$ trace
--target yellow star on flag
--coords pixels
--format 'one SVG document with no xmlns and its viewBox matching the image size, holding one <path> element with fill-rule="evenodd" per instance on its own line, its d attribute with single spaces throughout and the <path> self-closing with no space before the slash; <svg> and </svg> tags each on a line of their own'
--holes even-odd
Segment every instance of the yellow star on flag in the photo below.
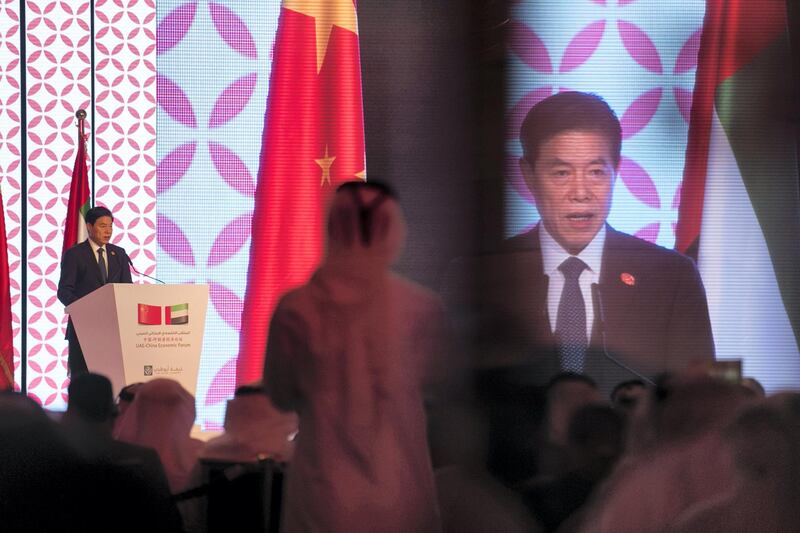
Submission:
<svg viewBox="0 0 800 533">
<path fill-rule="evenodd" d="M 317 72 L 319 73 L 326 53 L 331 32 L 334 25 L 358 34 L 356 10 L 353 0 L 283 0 L 283 7 L 290 10 L 315 18 L 317 63 Z"/>
<path fill-rule="evenodd" d="M 335 156 L 329 156 L 327 144 L 325 148 L 325 153 L 324 157 L 320 159 L 316 159 L 315 162 L 321 167 L 322 171 L 320 186 L 324 185 L 326 183 L 331 184 L 330 168 L 336 158 Z"/>
</svg>

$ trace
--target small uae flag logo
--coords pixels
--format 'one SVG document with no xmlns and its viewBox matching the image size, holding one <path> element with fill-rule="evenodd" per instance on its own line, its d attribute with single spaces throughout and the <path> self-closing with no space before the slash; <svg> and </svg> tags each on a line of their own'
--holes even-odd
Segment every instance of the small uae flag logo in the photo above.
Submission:
<svg viewBox="0 0 800 533">
<path fill-rule="evenodd" d="M 179 304 L 170 306 L 165 306 L 165 324 L 187 324 L 189 320 L 188 309 L 188 303 Z"/>
</svg>

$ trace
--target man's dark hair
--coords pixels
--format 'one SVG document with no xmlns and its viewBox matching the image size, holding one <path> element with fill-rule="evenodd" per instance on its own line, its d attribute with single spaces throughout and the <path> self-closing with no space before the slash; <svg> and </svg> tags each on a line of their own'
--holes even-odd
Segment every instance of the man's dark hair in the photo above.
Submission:
<svg viewBox="0 0 800 533">
<path fill-rule="evenodd" d="M 85 373 L 73 377 L 68 387 L 68 410 L 96 422 L 104 422 L 115 416 L 117 412 L 113 399 L 112 385 L 108 378 L 99 374 Z"/>
<path fill-rule="evenodd" d="M 578 383 L 582 383 L 596 389 L 598 384 L 593 379 L 586 375 L 573 372 L 561 372 L 550 379 L 545 388 L 546 392 L 548 393 L 556 386 L 562 383 L 574 382 Z"/>
<path fill-rule="evenodd" d="M 567 131 L 588 131 L 600 133 L 609 141 L 614 167 L 618 166 L 620 160 L 622 133 L 620 122 L 612 109 L 599 95 L 574 91 L 558 93 L 543 100 L 531 108 L 523 122 L 520 131 L 520 140 L 523 148 L 524 158 L 530 166 L 534 169 L 540 146 L 554 136 Z"/>
<path fill-rule="evenodd" d="M 240 386 L 235 390 L 234 397 L 239 397 L 253 395 L 265 395 L 266 393 L 265 388 L 260 384 L 246 384 Z"/>
<path fill-rule="evenodd" d="M 577 410 L 570 421 L 568 434 L 570 443 L 581 446 L 594 445 L 602 441 L 618 440 L 621 445 L 625 422 L 622 416 L 610 406 L 601 404 L 588 404 Z"/>
<path fill-rule="evenodd" d="M 382 203 L 388 199 L 398 200 L 397 196 L 393 189 L 388 185 L 382 182 L 375 180 L 369 182 L 359 181 L 353 181 L 347 182 L 338 187 L 337 192 L 350 192 L 356 207 L 360 230 L 361 242 L 363 246 L 369 246 L 372 239 L 372 226 L 373 214 Z M 378 195 L 368 204 L 364 204 L 360 196 L 358 191 L 363 189 L 370 189 L 377 191 Z M 334 218 L 337 215 L 333 215 L 329 224 L 329 228 L 335 227 Z"/>
<path fill-rule="evenodd" d="M 337 188 L 337 191 L 369 189 L 373 189 L 386 196 L 395 200 L 399 199 L 395 190 L 388 184 L 379 180 L 372 179 L 369 181 L 349 181 L 344 183 Z"/>
<path fill-rule="evenodd" d="M 110 217 L 113 221 L 114 218 L 112 212 L 107 208 L 103 206 L 95 206 L 87 211 L 85 218 L 86 223 L 94 225 L 97 220 L 102 217 L 106 216 Z"/>
<path fill-rule="evenodd" d="M 127 402 L 129 403 L 133 401 L 135 397 L 136 389 L 142 385 L 141 381 L 124 386 L 121 390 L 118 395 L 118 400 L 121 402 Z"/>
<path fill-rule="evenodd" d="M 610 394 L 610 399 L 613 401 L 617 393 L 622 390 L 626 388 L 640 386 L 638 387 L 646 388 L 646 384 L 643 380 L 636 378 L 638 379 L 632 379 L 620 382 L 613 389 Z"/>
</svg>

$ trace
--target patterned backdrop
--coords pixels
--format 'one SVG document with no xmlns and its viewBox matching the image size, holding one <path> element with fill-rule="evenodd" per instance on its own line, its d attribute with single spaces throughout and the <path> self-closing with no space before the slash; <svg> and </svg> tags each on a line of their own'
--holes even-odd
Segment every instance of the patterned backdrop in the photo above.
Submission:
<svg viewBox="0 0 800 533">
<path fill-rule="evenodd" d="M 622 160 L 609 221 L 616 228 L 667 247 L 673 247 L 692 94 L 705 2 L 701 0 L 533 0 L 515 3 L 512 9 L 510 55 L 510 86 L 507 137 L 507 201 L 506 224 L 507 235 L 514 235 L 532 226 L 539 218 L 516 162 L 522 152 L 518 137 L 520 124 L 528 109 L 543 98 L 562 90 L 579 90 L 597 93 L 605 98 L 621 119 L 623 130 Z"/>
<path fill-rule="evenodd" d="M 22 172 L 21 163 L 22 146 L 21 109 L 24 99 L 20 97 L 21 76 L 20 45 L 19 39 L 20 33 L 19 0 L 0 0 L 0 126 L 0 183 L 4 204 L 9 257 L 14 338 L 14 351 L 15 385 L 19 389 L 20 370 L 21 284 L 22 272 L 21 252 L 22 232 L 21 220 L 22 208 L 21 181 Z"/>
<path fill-rule="evenodd" d="M 20 28 L 19 0 L 0 0 L 0 177 L 7 216 L 15 333 L 15 377 L 19 388 L 21 373 L 19 354 L 24 336 L 27 346 L 27 388 L 32 397 L 50 409 L 64 409 L 66 398 L 66 343 L 63 338 L 66 318 L 56 296 L 64 218 L 75 152 L 75 110 L 85 107 L 90 113 L 86 129 L 90 131 L 93 105 L 95 127 L 88 145 L 93 163 L 95 203 L 110 207 L 116 216 L 114 242 L 126 248 L 137 269 L 171 283 L 193 282 L 210 284 L 211 302 L 197 395 L 199 421 L 212 428 L 221 425 L 226 398 L 232 394 L 249 245 L 250 221 L 268 84 L 270 57 L 280 3 L 176 1 L 132 0 L 95 0 L 93 47 L 90 2 L 25 1 L 25 28 Z M 23 69 L 28 88 L 21 95 Z"/>
<path fill-rule="evenodd" d="M 60 251 L 63 241 L 62 226 L 65 215 L 75 150 L 75 110 L 88 107 L 90 102 L 90 28 L 88 16 L 89 2 L 65 3 L 42 3 L 26 4 L 26 25 L 24 30 L 27 91 L 24 95 L 27 117 L 25 185 L 27 212 L 25 239 L 27 247 L 26 296 L 27 316 L 28 390 L 30 395 L 51 409 L 64 406 L 66 398 L 66 345 L 63 332 L 66 321 L 62 306 L 56 299 L 56 286 L 59 274 Z"/>
<path fill-rule="evenodd" d="M 66 399 L 66 343 L 63 338 L 66 318 L 56 296 L 63 228 L 76 145 L 75 110 L 85 107 L 91 114 L 92 86 L 94 82 L 95 137 L 88 142 L 95 166 L 95 201 L 112 209 L 116 216 L 114 242 L 126 248 L 140 270 L 152 270 L 155 263 L 153 248 L 155 240 L 155 6 L 153 1 L 96 0 L 95 5 L 94 81 L 91 76 L 92 49 L 89 2 L 27 2 L 25 33 L 27 90 L 24 100 L 27 112 L 26 180 L 27 224 L 25 237 L 27 241 L 26 302 L 28 370 L 27 383 L 29 394 L 48 408 L 63 409 Z"/>
<path fill-rule="evenodd" d="M 280 2 L 206 2 L 160 1 L 158 5 L 158 255 L 158 276 L 169 283 L 208 283 L 210 291 L 210 302 L 197 391 L 198 422 L 207 428 L 219 428 L 224 417 L 225 400 L 232 395 L 235 384 L 235 360 L 239 347 L 239 333 L 249 256 L 250 228 L 269 78 L 271 54 Z"/>
</svg>

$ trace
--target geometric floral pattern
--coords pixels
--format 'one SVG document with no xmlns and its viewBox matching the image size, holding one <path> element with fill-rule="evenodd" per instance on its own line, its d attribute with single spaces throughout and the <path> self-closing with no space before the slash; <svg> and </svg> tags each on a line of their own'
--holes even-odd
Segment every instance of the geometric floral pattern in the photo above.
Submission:
<svg viewBox="0 0 800 533">
<path fill-rule="evenodd" d="M 65 314 L 56 294 L 65 218 L 77 137 L 75 113 L 80 107 L 89 110 L 91 80 L 90 75 L 90 45 L 89 2 L 26 2 L 26 40 L 27 88 L 23 103 L 27 110 L 27 138 L 26 199 L 27 279 L 26 294 L 27 316 L 27 385 L 29 395 L 48 408 L 64 408 L 68 382 L 66 370 Z"/>
<path fill-rule="evenodd" d="M 19 0 L 0 0 L 0 125 L 0 186 L 3 196 L 9 260 L 12 309 L 12 325 L 14 337 L 14 364 L 15 388 L 19 389 L 21 374 L 20 370 L 21 284 L 22 273 L 21 248 L 22 237 L 21 230 L 22 197 L 21 190 L 21 152 L 22 148 L 21 107 L 23 100 L 20 95 L 21 68 L 19 39 L 20 31 Z"/>
<path fill-rule="evenodd" d="M 598 93 L 605 98 L 620 118 L 623 130 L 622 158 L 609 222 L 618 229 L 667 247 L 673 247 L 693 86 L 705 4 L 702 0 L 524 0 L 513 5 L 511 23 L 509 105 L 507 120 L 506 153 L 507 195 L 506 232 L 509 236 L 522 232 L 538 221 L 538 214 L 516 163 L 522 152 L 518 137 L 521 121 L 532 105 L 552 94 L 565 90 L 579 90 Z"/>
<path fill-rule="evenodd" d="M 154 1 L 97 0 L 95 4 L 96 58 L 95 104 L 97 125 L 95 132 L 96 204 L 108 206 L 115 215 L 113 242 L 124 246 L 137 270 L 149 275 L 155 275 L 156 212 L 156 14 Z M 133 276 L 136 281 L 150 281 L 141 279 L 134 272 Z"/>
<path fill-rule="evenodd" d="M 158 137 L 157 150 L 157 221 L 159 277 L 170 283 L 208 283 L 210 297 L 201 365 L 196 397 L 198 420 L 205 428 L 220 428 L 224 417 L 225 400 L 233 395 L 243 302 L 249 258 L 251 221 L 269 78 L 272 45 L 281 2 L 200 2 L 184 1 L 158 1 L 157 52 Z"/>
<path fill-rule="evenodd" d="M 2 148 L 14 154 L 10 168 L 2 167 L 12 279 L 12 299 L 19 311 L 21 264 L 26 265 L 26 288 L 27 389 L 30 396 L 49 409 L 60 409 L 65 406 L 67 385 L 67 348 L 64 336 L 66 317 L 56 296 L 66 211 L 77 138 L 75 112 L 82 107 L 89 113 L 86 123 L 87 133 L 92 131 L 91 89 L 94 81 L 94 136 L 86 143 L 95 164 L 95 203 L 110 207 L 115 213 L 114 242 L 126 248 L 140 271 L 153 271 L 155 264 L 156 177 L 155 172 L 155 5 L 153 0 L 95 0 L 94 80 L 91 68 L 92 47 L 89 2 L 25 2 L 26 28 L 19 32 L 18 2 L 6 2 L 3 21 L 16 21 L 16 27 L 2 27 L 5 51 L 14 47 L 19 65 L 19 39 L 25 39 L 27 92 L 20 96 L 18 78 L 9 70 L 1 92 L 10 84 L 19 103 L 27 111 L 25 155 L 18 140 L 9 137 Z M 13 109 L 14 100 L 4 99 L 0 109 L 19 124 L 19 112 Z M 26 158 L 24 194 L 20 194 L 20 173 L 12 165 L 19 165 L 23 154 Z M 27 251 L 24 263 L 20 262 L 20 227 L 24 227 Z M 27 219 L 20 222 L 21 202 L 27 205 Z M 10 64 L 3 62 L 4 76 Z M 14 127 L 6 135 L 14 136 Z"/>
</svg>

